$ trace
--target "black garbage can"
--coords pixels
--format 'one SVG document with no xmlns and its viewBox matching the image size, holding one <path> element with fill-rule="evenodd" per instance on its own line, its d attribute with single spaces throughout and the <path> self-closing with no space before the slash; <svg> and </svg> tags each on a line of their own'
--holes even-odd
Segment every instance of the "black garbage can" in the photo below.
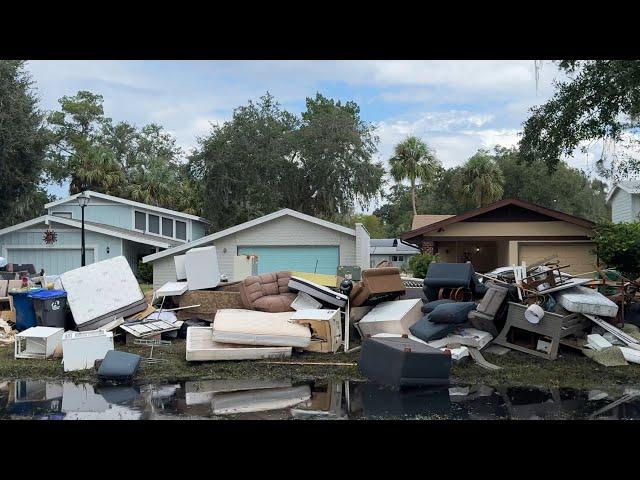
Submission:
<svg viewBox="0 0 640 480">
<path fill-rule="evenodd" d="M 39 326 L 55 327 L 64 329 L 66 316 L 67 295 L 64 290 L 49 290 L 43 289 L 29 294 L 28 296 L 32 299 L 37 322 Z"/>
</svg>

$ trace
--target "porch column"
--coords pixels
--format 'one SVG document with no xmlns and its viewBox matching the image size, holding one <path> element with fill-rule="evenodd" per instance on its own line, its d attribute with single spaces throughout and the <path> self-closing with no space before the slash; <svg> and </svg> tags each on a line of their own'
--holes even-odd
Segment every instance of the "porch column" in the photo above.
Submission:
<svg viewBox="0 0 640 480">
<path fill-rule="evenodd" d="M 518 241 L 509 241 L 508 244 L 508 252 L 509 266 L 513 265 L 517 265 L 519 264 L 518 245 Z"/>
</svg>

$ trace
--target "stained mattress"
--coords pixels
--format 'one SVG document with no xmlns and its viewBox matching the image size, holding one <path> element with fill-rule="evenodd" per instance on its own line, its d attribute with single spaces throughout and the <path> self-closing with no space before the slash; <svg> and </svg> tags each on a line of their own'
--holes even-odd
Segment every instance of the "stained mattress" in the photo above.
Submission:
<svg viewBox="0 0 640 480">
<path fill-rule="evenodd" d="M 77 326 L 80 331 L 97 329 L 119 317 L 126 317 L 145 310 L 147 303 L 136 279 L 125 257 L 119 256 L 112 259 L 106 260 L 66 272 L 60 276 L 60 281 L 67 294 L 67 300 Z"/>
<path fill-rule="evenodd" d="M 339 308 L 344 307 L 347 303 L 348 297 L 327 287 L 296 276 L 292 276 L 288 284 L 289 289 L 296 292 L 303 292 L 320 301 L 334 306 Z"/>
<path fill-rule="evenodd" d="M 213 325 L 213 340 L 217 342 L 236 344 L 292 347 L 307 348 L 311 342 L 311 330 L 306 326 L 291 322 L 291 317 L 296 312 L 287 312 L 273 313 L 239 309 L 219 309 L 216 314 Z"/>
<path fill-rule="evenodd" d="M 288 358 L 291 356 L 291 347 L 278 347 L 246 346 L 235 344 L 228 344 L 217 342 L 213 340 L 213 331 L 212 327 L 189 327 L 187 330 L 186 349 L 186 361 L 210 361 L 233 360 L 281 359 Z"/>
<path fill-rule="evenodd" d="M 567 290 L 560 291 L 555 294 L 555 298 L 562 307 L 571 312 L 578 313 L 584 313 L 601 316 L 610 317 L 616 317 L 618 310 L 618 306 L 613 302 L 595 290 L 587 287 L 578 286 Z"/>
</svg>

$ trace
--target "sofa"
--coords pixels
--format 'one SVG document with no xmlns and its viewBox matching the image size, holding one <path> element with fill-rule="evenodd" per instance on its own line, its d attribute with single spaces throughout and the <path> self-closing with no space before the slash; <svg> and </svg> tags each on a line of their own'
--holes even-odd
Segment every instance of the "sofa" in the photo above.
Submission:
<svg viewBox="0 0 640 480">
<path fill-rule="evenodd" d="M 240 283 L 240 297 L 244 308 L 248 309 L 274 313 L 292 311 L 291 304 L 297 295 L 289 290 L 288 285 L 291 278 L 291 272 L 285 271 L 269 273 L 256 276 L 250 276 Z"/>
<path fill-rule="evenodd" d="M 394 267 L 384 267 L 382 268 L 367 269 L 362 272 L 362 281 L 355 284 L 350 294 L 350 306 L 355 307 L 367 304 L 374 304 L 383 301 L 392 300 L 405 293 L 406 289 L 400 277 L 399 269 Z"/>
<path fill-rule="evenodd" d="M 428 301 L 433 301 L 439 299 L 439 295 L 440 289 L 452 289 L 461 288 L 468 289 L 473 296 L 482 297 L 486 291 L 486 287 L 478 281 L 476 274 L 471 263 L 441 263 L 433 262 L 429 266 L 424 282 L 423 290 Z"/>
</svg>

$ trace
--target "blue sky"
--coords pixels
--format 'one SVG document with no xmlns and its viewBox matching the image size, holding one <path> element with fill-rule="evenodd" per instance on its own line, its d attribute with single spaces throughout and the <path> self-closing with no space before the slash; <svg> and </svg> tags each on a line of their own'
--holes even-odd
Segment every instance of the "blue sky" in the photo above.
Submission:
<svg viewBox="0 0 640 480">
<path fill-rule="evenodd" d="M 81 89 L 104 95 L 105 114 L 116 121 L 127 120 L 140 126 L 152 122 L 161 124 L 176 137 L 179 144 L 187 151 L 196 146 L 196 138 L 207 133 L 211 123 L 219 123 L 229 119 L 234 108 L 269 91 L 291 112 L 299 114 L 304 108 L 305 98 L 319 92 L 327 96 L 343 100 L 354 100 L 360 105 L 362 118 L 377 125 L 377 133 L 380 138 L 378 158 L 388 160 L 394 145 L 408 135 L 418 135 L 431 146 L 446 167 L 461 164 L 480 148 L 515 145 L 528 111 L 533 106 L 544 102 L 553 92 L 552 81 L 561 77 L 552 62 L 544 62 L 537 89 L 533 60 L 519 61 L 30 61 L 27 66 L 34 78 L 42 105 L 47 110 L 58 109 L 58 99 L 64 95 L 72 95 Z M 578 154 L 568 162 L 591 173 L 594 154 Z M 51 187 L 50 191 L 59 196 L 67 194 L 65 188 Z"/>
</svg>

